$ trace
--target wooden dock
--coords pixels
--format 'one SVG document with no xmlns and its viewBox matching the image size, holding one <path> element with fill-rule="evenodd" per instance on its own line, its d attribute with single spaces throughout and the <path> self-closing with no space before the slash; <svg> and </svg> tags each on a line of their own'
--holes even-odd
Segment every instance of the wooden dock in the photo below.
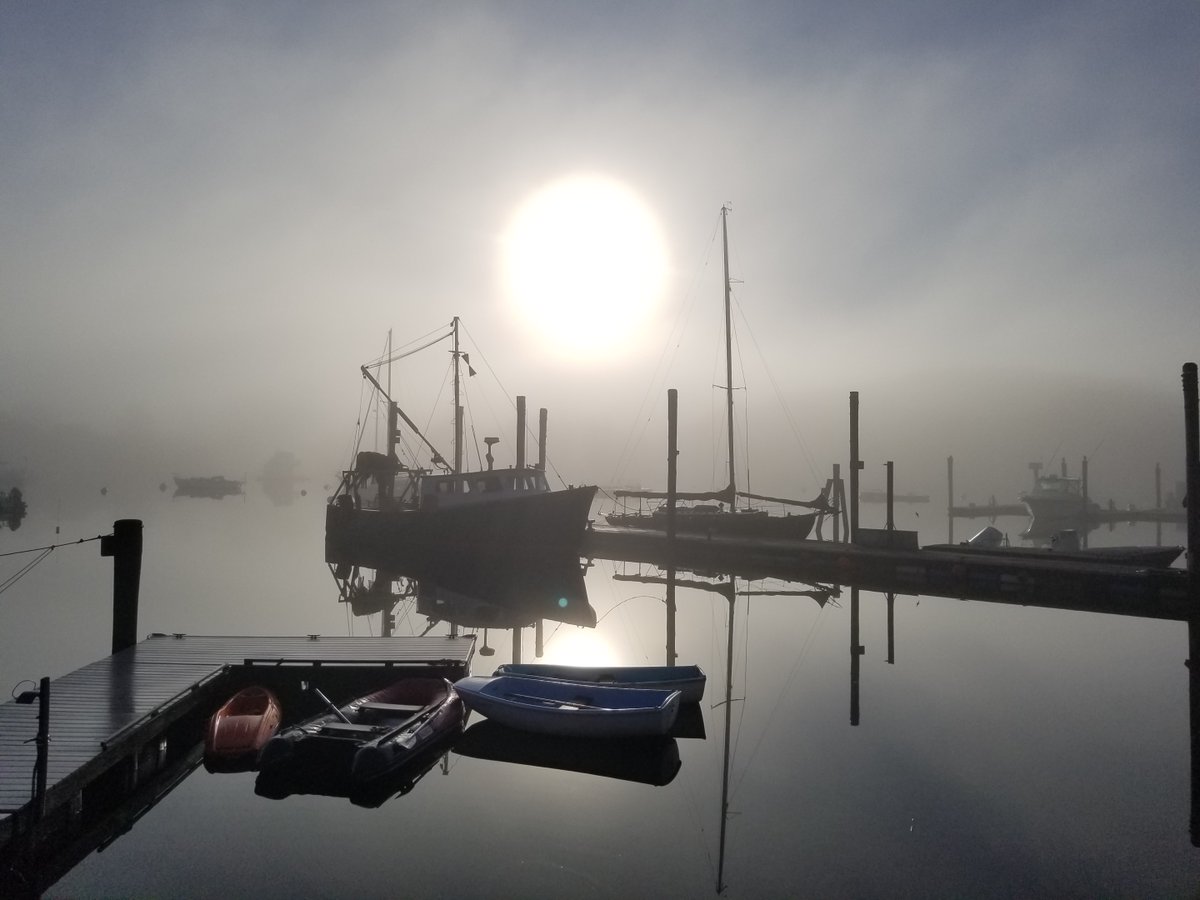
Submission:
<svg viewBox="0 0 1200 900">
<path fill-rule="evenodd" d="M 0 705 L 0 895 L 39 894 L 79 860 L 133 820 L 200 763 L 204 727 L 213 710 L 237 689 L 252 681 L 268 685 L 278 692 L 285 710 L 305 710 L 312 701 L 302 696 L 299 681 L 309 679 L 338 703 L 379 685 L 392 672 L 440 673 L 454 679 L 468 673 L 475 646 L 474 637 L 212 637 L 153 634 L 145 640 L 49 683 L 48 739 L 43 769 L 38 763 L 39 704 L 10 701 Z M 38 780 L 45 781 L 39 797 Z"/>
<path fill-rule="evenodd" d="M 1190 613 L 1187 572 L 1182 569 L 1145 569 L 1110 564 L 986 557 L 976 554 L 810 540 L 795 542 L 678 535 L 673 549 L 661 532 L 595 527 L 588 532 L 584 552 L 588 557 L 649 563 L 665 567 L 670 561 L 680 568 L 707 574 L 730 574 L 752 579 L 771 578 L 851 586 L 874 591 L 938 596 L 1042 607 L 1185 621 Z M 912 537 L 911 531 L 896 534 Z"/>
</svg>

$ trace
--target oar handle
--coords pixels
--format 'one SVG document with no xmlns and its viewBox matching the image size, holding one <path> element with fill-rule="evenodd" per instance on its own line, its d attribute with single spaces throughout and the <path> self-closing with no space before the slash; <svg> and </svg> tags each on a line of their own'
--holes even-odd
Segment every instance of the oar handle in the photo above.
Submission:
<svg viewBox="0 0 1200 900">
<path fill-rule="evenodd" d="M 322 691 L 314 686 L 310 686 L 310 691 L 316 695 L 321 701 L 325 703 L 334 714 L 343 722 L 347 724 L 353 724 L 347 715 L 342 712 L 341 709 L 336 706 L 324 695 Z"/>
<path fill-rule="evenodd" d="M 597 709 L 604 708 L 594 704 L 577 701 L 565 700 L 557 700 L 550 698 L 536 696 L 517 693 L 510 693 L 505 696 L 515 699 L 535 702 L 550 706 L 559 707 L 564 706 L 587 709 Z"/>
</svg>

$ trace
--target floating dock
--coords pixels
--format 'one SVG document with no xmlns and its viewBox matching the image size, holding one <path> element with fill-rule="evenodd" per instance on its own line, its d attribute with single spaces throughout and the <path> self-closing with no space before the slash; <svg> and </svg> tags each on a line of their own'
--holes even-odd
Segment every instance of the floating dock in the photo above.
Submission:
<svg viewBox="0 0 1200 900">
<path fill-rule="evenodd" d="M 299 687 L 302 680 L 313 682 L 338 703 L 378 686 L 391 676 L 441 674 L 452 679 L 468 674 L 475 647 L 474 637 L 213 637 L 154 634 L 137 644 L 48 683 L 48 703 L 6 702 L 0 706 L 0 896 L 37 896 L 87 854 L 111 841 L 200 763 L 205 724 L 213 711 L 234 692 L 249 683 L 265 684 L 277 692 L 290 719 L 316 712 Z M 39 740 L 40 710 L 48 710 L 45 739 Z"/>
<path fill-rule="evenodd" d="M 770 578 L 849 585 L 867 590 L 979 600 L 1020 605 L 1186 621 L 1190 613 L 1187 570 L 1179 569 L 1148 569 L 1122 565 L 1073 561 L 1029 560 L 916 548 L 914 532 L 896 531 L 893 546 L 878 546 L 883 530 L 868 530 L 876 546 L 819 540 L 777 541 L 678 535 L 672 548 L 664 533 L 595 526 L 587 533 L 583 553 L 589 557 L 667 565 L 707 574 L 728 574 L 751 579 Z"/>
</svg>

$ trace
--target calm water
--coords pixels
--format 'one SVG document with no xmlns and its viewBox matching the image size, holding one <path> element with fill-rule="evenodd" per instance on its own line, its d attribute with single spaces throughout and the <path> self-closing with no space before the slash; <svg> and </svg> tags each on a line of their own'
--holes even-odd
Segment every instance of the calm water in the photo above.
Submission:
<svg viewBox="0 0 1200 900">
<path fill-rule="evenodd" d="M 727 827 L 723 855 L 720 843 L 728 602 L 709 592 L 679 589 L 677 643 L 680 662 L 699 663 L 709 674 L 704 740 L 679 740 L 682 768 L 664 787 L 451 754 L 409 793 L 370 810 L 326 797 L 259 798 L 250 775 L 212 775 L 200 768 L 113 845 L 83 861 L 48 894 L 65 897 L 701 897 L 714 895 L 721 870 L 727 897 L 1190 897 L 1200 888 L 1200 851 L 1189 842 L 1189 750 L 1185 625 L 906 595 L 895 600 L 895 663 L 887 663 L 885 599 L 865 591 L 861 597 L 860 720 L 850 725 L 850 590 L 823 607 L 807 597 L 741 597 L 736 604 Z M 0 531 L 0 552 L 107 533 L 117 517 L 142 517 L 146 526 L 139 630 L 201 634 L 378 634 L 378 618 L 350 617 L 322 560 L 323 492 L 276 507 L 251 483 L 246 499 L 186 500 L 155 492 L 136 497 L 105 497 L 88 512 L 32 510 L 19 532 Z M 89 543 L 62 548 L 0 597 L 0 684 L 63 674 L 108 654 L 112 565 Z M 597 629 L 545 625 L 545 660 L 658 664 L 665 655 L 664 587 L 614 580 L 633 568 L 601 561 L 587 573 L 588 596 L 600 619 Z M 928 506 L 902 509 L 898 526 L 919 528 L 923 544 L 946 540 L 946 522 Z M 491 631 L 473 669 L 481 674 L 512 657 L 512 633 Z M 1092 543 L 1153 543 L 1151 528 L 1093 532 Z M 399 634 L 423 630 L 424 616 L 400 616 Z M 881 524 L 882 507 L 865 507 L 865 525 Z M 961 540 L 983 524 L 959 521 L 954 532 Z M 533 659 L 533 634 L 525 632 L 524 660 Z M 1170 528 L 1163 542 L 1183 544 L 1183 533 Z M 5 557 L 0 580 L 22 564 Z M 1015 537 L 1023 522 L 1000 522 Z"/>
</svg>

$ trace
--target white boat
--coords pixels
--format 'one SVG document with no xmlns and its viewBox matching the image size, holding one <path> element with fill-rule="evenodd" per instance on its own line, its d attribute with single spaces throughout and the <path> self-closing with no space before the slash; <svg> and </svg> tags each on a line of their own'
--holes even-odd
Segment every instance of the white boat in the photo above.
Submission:
<svg viewBox="0 0 1200 900">
<path fill-rule="evenodd" d="M 727 439 L 728 443 L 728 485 L 720 490 L 705 492 L 674 492 L 674 498 L 684 503 L 675 507 L 674 530 L 679 534 L 799 541 L 808 538 L 819 514 L 833 510 L 823 489 L 813 500 L 796 500 L 741 491 L 736 485 L 734 426 L 731 303 L 727 225 L 728 206 L 722 206 L 721 216 L 724 268 L 724 289 Z M 613 495 L 622 501 L 637 500 L 636 504 L 605 516 L 606 523 L 616 527 L 668 531 L 668 519 L 666 502 L 648 510 L 642 501 L 668 501 L 671 495 L 663 491 L 641 490 L 616 490 Z M 754 501 L 807 508 L 815 512 L 772 515 L 763 508 L 752 508 L 739 501 Z"/>
<path fill-rule="evenodd" d="M 455 683 L 455 688 L 468 708 L 494 721 L 523 731 L 575 737 L 607 738 L 664 735 L 670 731 L 678 715 L 681 696 L 679 691 L 626 688 L 505 675 L 501 676 L 469 676 Z"/>
<path fill-rule="evenodd" d="M 630 687 L 681 691 L 681 703 L 699 703 L 703 699 L 706 683 L 705 673 L 697 665 L 673 666 L 579 666 L 531 663 L 533 664 L 507 664 L 499 666 L 494 672 L 495 676 L 511 675 L 588 684 L 598 684 L 617 687 Z"/>
<path fill-rule="evenodd" d="M 1042 521 L 1081 520 L 1100 511 L 1100 507 L 1085 497 L 1081 478 L 1053 474 L 1037 477 L 1033 490 L 1020 494 L 1018 499 L 1025 505 L 1031 517 Z"/>
</svg>

